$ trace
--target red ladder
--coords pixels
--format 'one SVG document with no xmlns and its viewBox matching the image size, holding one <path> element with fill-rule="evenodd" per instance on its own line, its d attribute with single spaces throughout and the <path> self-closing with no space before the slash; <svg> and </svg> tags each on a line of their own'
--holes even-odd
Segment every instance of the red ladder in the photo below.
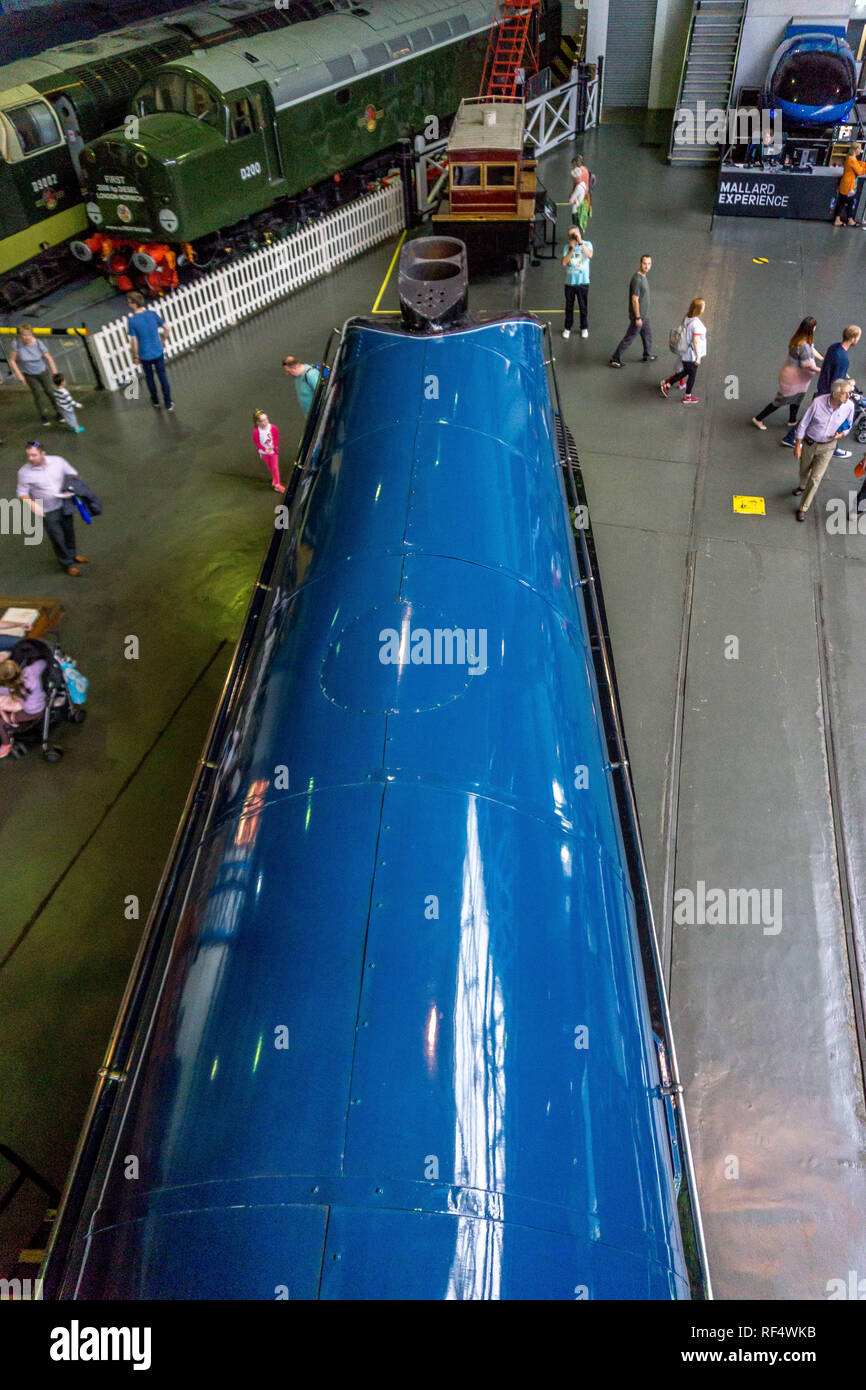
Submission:
<svg viewBox="0 0 866 1390">
<path fill-rule="evenodd" d="M 529 38 L 531 21 L 538 15 L 541 0 L 501 0 L 496 25 L 491 29 L 479 94 L 479 98 L 497 98 L 514 101 L 522 99 L 518 94 L 518 70 L 523 68 L 527 77 L 538 70 L 538 55 Z"/>
</svg>

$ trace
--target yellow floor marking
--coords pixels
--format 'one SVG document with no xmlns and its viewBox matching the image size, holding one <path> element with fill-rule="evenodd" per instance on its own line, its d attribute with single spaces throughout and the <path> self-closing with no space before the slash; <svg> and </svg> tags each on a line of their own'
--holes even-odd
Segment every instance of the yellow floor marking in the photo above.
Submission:
<svg viewBox="0 0 866 1390">
<path fill-rule="evenodd" d="M 388 310 L 380 311 L 378 307 L 383 296 L 398 258 L 407 234 L 405 228 L 401 235 L 376 299 L 372 309 L 373 314 L 380 312 L 388 313 L 393 311 Z"/>
<path fill-rule="evenodd" d="M 766 515 L 764 497 L 758 497 L 739 495 L 733 495 L 733 511 L 736 513 Z"/>
<path fill-rule="evenodd" d="M 768 264 L 769 262 L 768 258 L 761 257 L 759 258 L 753 258 L 753 263 L 758 264 Z"/>
</svg>

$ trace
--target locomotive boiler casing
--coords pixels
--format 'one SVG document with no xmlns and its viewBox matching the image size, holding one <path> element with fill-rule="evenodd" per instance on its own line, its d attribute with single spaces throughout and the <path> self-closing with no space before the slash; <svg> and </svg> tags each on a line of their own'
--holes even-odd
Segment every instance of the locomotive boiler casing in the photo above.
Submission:
<svg viewBox="0 0 866 1390">
<path fill-rule="evenodd" d="M 205 826 L 186 850 L 164 925 L 165 950 L 142 1008 L 129 1059 L 68 1247 L 49 1258 L 45 1287 L 52 1297 L 106 1299 L 688 1299 L 667 1097 L 651 1025 L 636 917 L 563 481 L 540 323 L 517 317 L 425 335 L 359 322 L 349 324 L 232 706 L 235 713 L 217 752 Z"/>
</svg>

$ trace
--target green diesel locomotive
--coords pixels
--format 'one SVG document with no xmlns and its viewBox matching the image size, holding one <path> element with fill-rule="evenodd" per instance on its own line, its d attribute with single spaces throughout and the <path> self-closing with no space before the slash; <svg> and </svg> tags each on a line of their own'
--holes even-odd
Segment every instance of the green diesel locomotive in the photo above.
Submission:
<svg viewBox="0 0 866 1390">
<path fill-rule="evenodd" d="M 132 110 L 132 99 L 142 82 L 169 60 L 207 51 L 221 44 L 315 20 L 318 15 L 348 9 L 351 0 L 288 0 L 276 6 L 272 0 L 220 0 L 214 5 L 191 7 L 140 20 L 116 31 L 76 40 L 0 66 L 0 308 L 12 309 L 61 283 L 76 265 L 68 253 L 68 240 L 86 229 L 87 221 L 80 185 L 81 155 L 86 142 L 122 122 Z"/>
<path fill-rule="evenodd" d="M 114 129 L 87 145 L 81 160 L 92 236 L 74 247 L 83 260 L 109 243 L 113 255 L 144 242 L 148 249 L 131 253 L 141 271 L 163 250 L 205 263 L 225 248 L 244 249 L 255 243 L 256 229 L 278 235 L 294 226 L 298 194 L 351 168 L 373 177 L 378 159 L 386 167 L 397 141 L 422 129 L 430 116 L 450 117 L 465 94 L 476 91 L 497 6 L 495 0 L 366 0 L 365 4 L 278 32 L 225 44 L 217 50 L 169 62 L 141 87 L 132 106 L 138 130 Z M 561 33 L 561 0 L 545 0 L 539 20 L 540 58 L 544 66 L 558 50 Z"/>
</svg>

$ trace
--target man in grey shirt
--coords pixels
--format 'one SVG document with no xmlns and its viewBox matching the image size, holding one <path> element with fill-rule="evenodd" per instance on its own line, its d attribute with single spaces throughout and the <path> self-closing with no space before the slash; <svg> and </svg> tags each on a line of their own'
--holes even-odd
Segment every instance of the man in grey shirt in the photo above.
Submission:
<svg viewBox="0 0 866 1390">
<path fill-rule="evenodd" d="M 42 517 L 57 559 L 69 575 L 77 577 L 81 572 L 78 566 L 87 562 L 87 557 L 76 554 L 76 547 L 73 516 L 64 514 L 63 504 L 66 478 L 77 475 L 77 470 L 60 456 L 46 455 L 40 444 L 34 442 L 27 445 L 26 451 L 27 463 L 18 470 L 17 494 L 35 514 Z"/>
<path fill-rule="evenodd" d="M 35 407 L 43 424 L 51 423 L 47 412 L 49 406 L 58 421 L 62 423 L 62 418 L 54 401 L 51 378 L 57 370 L 54 360 L 42 343 L 38 341 L 31 325 L 24 323 L 19 326 L 9 360 L 12 371 L 21 383 L 27 385 L 33 397 Z M 39 393 L 40 389 L 48 405 L 40 405 Z"/>
<path fill-rule="evenodd" d="M 656 361 L 656 357 L 652 352 L 652 337 L 650 319 L 650 293 L 647 278 L 648 273 L 652 266 L 652 256 L 644 254 L 641 258 L 637 272 L 631 278 L 629 289 L 629 327 L 611 357 L 609 365 L 616 368 L 622 368 L 622 353 L 640 332 L 643 345 L 643 362 Z"/>
</svg>

